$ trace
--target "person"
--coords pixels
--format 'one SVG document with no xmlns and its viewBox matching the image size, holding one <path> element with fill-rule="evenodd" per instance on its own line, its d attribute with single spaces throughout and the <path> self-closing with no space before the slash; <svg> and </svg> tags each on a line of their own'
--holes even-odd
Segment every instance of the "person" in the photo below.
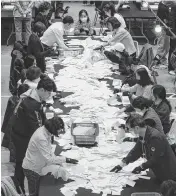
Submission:
<svg viewBox="0 0 176 196">
<path fill-rule="evenodd" d="M 152 88 L 152 99 L 154 103 L 153 102 L 152 108 L 155 110 L 159 117 L 161 121 L 165 135 L 166 134 L 170 131 L 171 124 L 170 121 L 170 116 L 172 109 L 172 108 L 169 101 L 167 100 L 166 95 L 166 89 L 161 85 L 154 85 Z"/>
<path fill-rule="evenodd" d="M 129 32 L 125 29 L 121 27 L 121 23 L 116 19 L 118 18 L 113 17 L 109 17 L 107 21 L 107 26 L 109 30 L 113 32 L 112 37 L 113 38 L 109 40 L 107 44 L 104 45 L 114 45 L 114 44 L 119 42 L 124 44 L 126 50 L 129 54 L 131 56 L 135 58 L 136 56 L 136 50 L 133 39 L 132 38 L 132 37 Z"/>
<path fill-rule="evenodd" d="M 47 17 L 50 10 L 51 5 L 50 4 L 49 2 L 42 2 L 44 3 L 40 4 L 38 10 L 39 12 L 35 18 L 34 23 L 41 22 L 45 25 L 46 29 L 47 28 L 51 25 L 50 24 L 48 20 L 48 17 Z"/>
<path fill-rule="evenodd" d="M 143 117 L 147 124 L 161 132 L 164 133 L 163 131 L 163 127 L 160 119 L 158 115 L 153 108 L 149 107 L 152 105 L 152 101 L 145 98 L 141 96 L 140 96 L 136 98 L 132 101 L 132 105 L 136 112 L 137 113 L 143 116 Z"/>
<path fill-rule="evenodd" d="M 160 59 L 160 64 L 163 65 L 168 66 L 168 62 L 167 55 L 169 53 L 170 45 L 170 38 L 166 33 L 166 31 L 163 25 L 162 27 L 161 34 L 160 32 L 158 36 L 158 40 L 157 42 L 158 48 L 156 53 L 156 57 L 158 54 L 158 58 Z M 166 24 L 168 24 L 169 18 L 169 8 L 165 3 L 165 1 L 161 1 L 158 6 L 157 16 Z"/>
<path fill-rule="evenodd" d="M 161 185 L 161 188 L 160 189 L 163 196 L 176 196 L 176 182 L 172 180 L 166 180 L 168 181 L 164 181 Z"/>
<path fill-rule="evenodd" d="M 126 24 L 124 19 L 122 15 L 116 12 L 115 7 L 116 6 L 112 3 L 108 3 L 104 5 L 103 9 L 107 17 L 113 17 L 117 18 L 117 19 L 121 24 L 120 28 L 121 27 L 125 29 L 126 28 Z"/>
<path fill-rule="evenodd" d="M 131 73 L 131 66 L 134 62 L 133 63 L 133 58 L 129 56 L 130 55 L 126 52 L 125 47 L 122 43 L 116 43 L 115 45 L 111 47 L 111 51 L 109 51 L 105 49 L 104 50 L 104 55 L 110 60 L 114 63 L 120 64 L 119 65 L 119 72 L 123 73 L 121 74 L 125 74 L 127 75 Z"/>
<path fill-rule="evenodd" d="M 14 146 L 12 142 L 11 136 L 12 120 L 13 113 L 20 99 L 21 94 L 25 93 L 29 88 L 30 87 L 26 84 L 23 84 L 19 86 L 17 90 L 17 95 L 14 95 L 10 97 L 7 103 L 7 107 L 6 108 L 4 117 L 2 125 L 1 130 L 4 134 L 2 141 L 1 146 L 9 149 L 10 153 L 10 162 L 15 162 L 15 151 Z"/>
<path fill-rule="evenodd" d="M 35 66 L 32 66 L 28 68 L 26 72 L 26 79 L 23 83 L 23 84 L 27 84 L 28 85 L 30 89 L 36 89 L 38 84 L 40 80 L 41 73 L 41 69 L 40 68 Z"/>
<path fill-rule="evenodd" d="M 15 172 L 15 176 L 19 182 L 19 183 L 23 190 L 24 190 L 24 174 L 22 168 L 22 162 L 25 156 L 26 150 L 30 139 L 32 135 L 36 130 L 38 127 L 42 126 L 46 118 L 42 108 L 42 102 L 48 99 L 52 93 L 53 91 L 53 81 L 48 78 L 44 78 L 40 80 L 38 84 L 37 89 L 31 89 L 24 94 L 22 95 L 26 96 L 21 102 L 18 109 L 17 113 L 17 117 L 14 122 L 12 126 L 12 140 L 14 144 L 16 151 L 16 161 Z"/>
<path fill-rule="evenodd" d="M 14 8 L 13 12 L 14 18 L 15 29 L 16 37 L 16 41 L 23 41 L 22 36 L 22 32 L 23 30 L 22 27 L 24 23 L 25 32 L 25 35 L 24 40 L 26 45 L 28 45 L 28 41 L 31 33 L 31 29 L 32 13 L 33 1 L 15 1 L 13 2 Z"/>
<path fill-rule="evenodd" d="M 132 100 L 139 96 L 143 96 L 143 97 L 148 99 L 151 100 L 152 98 L 152 94 L 151 89 L 153 85 L 153 80 L 152 82 L 150 75 L 149 77 L 149 73 L 145 67 L 137 69 L 135 73 L 136 73 L 136 83 L 134 86 L 130 87 L 123 87 L 120 89 L 116 89 L 115 92 L 117 93 L 121 91 L 122 92 L 129 92 L 130 96 L 130 97 Z"/>
<path fill-rule="evenodd" d="M 34 31 L 31 35 L 29 39 L 29 42 L 27 50 L 28 54 L 29 55 L 27 56 L 32 55 L 35 57 L 36 61 L 36 65 L 40 68 L 42 72 L 45 72 L 46 68 L 45 57 L 50 56 L 51 53 L 52 55 L 52 49 L 50 48 L 48 48 L 45 50 L 43 45 L 41 41 L 40 42 L 40 37 L 42 36 L 46 29 L 45 25 L 43 23 L 39 22 L 38 22 L 34 24 L 34 28 L 33 31 Z"/>
<path fill-rule="evenodd" d="M 45 47 L 51 47 L 56 43 L 61 48 L 65 50 L 69 50 L 69 49 L 65 44 L 63 39 L 64 31 L 69 30 L 74 22 L 73 18 L 70 16 L 66 16 L 65 18 L 64 16 L 63 22 L 56 22 L 54 23 L 46 30 L 41 38 L 41 41 Z"/>
<path fill-rule="evenodd" d="M 40 178 L 42 176 L 46 173 L 51 173 L 57 178 L 62 177 L 62 179 L 66 181 L 68 177 L 67 178 L 68 173 L 66 169 L 62 166 L 62 163 L 68 163 L 77 164 L 78 162 L 77 160 L 71 159 L 61 156 L 56 156 L 52 150 L 51 141 L 51 137 L 52 135 L 57 137 L 61 134 L 65 133 L 64 128 L 64 124 L 63 120 L 59 117 L 54 117 L 45 121 L 44 126 L 38 128 L 32 136 L 29 143 L 24 160 L 23 161 L 23 167 L 24 173 L 28 181 L 29 193 L 31 195 L 36 196 L 38 195 L 38 191 Z M 54 172 L 53 170 L 54 167 Z"/>
<path fill-rule="evenodd" d="M 79 21 L 75 24 L 74 33 L 76 35 L 93 35 L 93 30 L 91 22 L 87 11 L 83 9 L 83 11 L 82 9 L 79 13 Z"/>
<path fill-rule="evenodd" d="M 155 129 L 151 127 L 146 125 L 144 120 L 142 116 L 135 114 L 137 115 L 131 115 L 130 123 L 130 132 L 133 132 L 134 134 L 139 136 L 139 138 L 133 149 L 131 150 L 125 158 L 123 158 L 119 165 L 115 166 L 111 171 L 116 173 L 120 171 L 126 165 L 135 161 L 139 158 L 143 156 L 148 160 L 133 170 L 132 173 L 138 174 L 142 171 L 144 171 L 147 169 L 151 169 L 155 175 L 158 181 L 163 182 L 163 181 L 171 179 L 172 180 L 176 180 L 176 157 L 173 152 L 164 134 Z"/>
</svg>

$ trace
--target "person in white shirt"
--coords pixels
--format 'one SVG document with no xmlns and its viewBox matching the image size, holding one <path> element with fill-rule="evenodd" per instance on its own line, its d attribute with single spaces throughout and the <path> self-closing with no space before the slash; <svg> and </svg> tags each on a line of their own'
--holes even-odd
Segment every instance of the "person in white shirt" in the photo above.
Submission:
<svg viewBox="0 0 176 196">
<path fill-rule="evenodd" d="M 126 29 L 122 28 L 120 22 L 114 17 L 109 17 L 107 21 L 107 26 L 110 31 L 112 31 L 112 39 L 109 40 L 107 44 L 104 44 L 104 46 L 107 45 L 114 45 L 119 42 L 123 44 L 124 44 L 125 48 L 129 55 L 135 58 L 136 56 L 136 48 L 134 44 L 134 42 L 131 35 Z"/>
<path fill-rule="evenodd" d="M 126 28 L 126 23 L 122 15 L 116 12 L 115 9 L 115 5 L 113 3 L 110 3 L 106 4 L 103 8 L 104 13 L 105 11 L 106 16 L 110 17 L 114 17 L 118 19 L 117 20 L 121 23 L 121 27 L 124 28 Z"/>
<path fill-rule="evenodd" d="M 63 120 L 59 117 L 53 117 L 53 118 L 46 120 L 43 126 L 37 129 L 32 136 L 29 143 L 23 163 L 22 168 L 23 166 L 24 173 L 28 181 L 29 195 L 36 196 L 38 195 L 38 192 L 40 177 L 48 174 L 52 174 L 55 178 L 60 178 L 60 177 L 65 181 L 67 181 L 69 177 L 69 173 L 67 171 L 62 165 L 62 163 L 69 163 L 76 164 L 79 162 L 78 161 L 74 159 L 70 159 L 62 156 L 56 156 L 52 150 L 51 139 L 53 135 L 57 137 L 61 134 L 65 133 Z"/>
<path fill-rule="evenodd" d="M 58 23 L 57 20 L 46 30 L 41 38 L 41 42 L 42 42 L 44 46 L 48 47 L 52 47 L 55 43 L 61 48 L 65 50 L 69 50 L 69 49 L 65 44 L 63 38 L 64 33 L 65 35 L 65 31 L 68 31 L 71 27 L 74 22 L 73 18 L 70 16 L 66 16 L 65 18 L 64 16 L 63 22 L 59 21 Z"/>
</svg>

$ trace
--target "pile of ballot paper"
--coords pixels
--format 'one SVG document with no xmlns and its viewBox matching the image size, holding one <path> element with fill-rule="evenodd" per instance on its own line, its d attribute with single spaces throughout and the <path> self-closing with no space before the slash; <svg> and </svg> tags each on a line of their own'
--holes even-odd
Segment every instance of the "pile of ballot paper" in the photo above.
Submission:
<svg viewBox="0 0 176 196">
<path fill-rule="evenodd" d="M 73 143 L 73 140 L 70 129 L 72 123 L 91 122 L 98 123 L 99 127 L 99 135 L 97 138 L 98 146 L 90 149 L 77 147 L 73 146 L 71 150 L 62 153 L 61 155 L 79 160 L 79 165 L 66 164 L 64 165 L 70 173 L 70 178 L 75 181 L 68 183 L 60 190 L 65 195 L 74 195 L 79 187 L 90 189 L 95 193 L 99 193 L 102 191 L 104 195 L 110 194 L 115 195 L 120 195 L 121 192 L 126 185 L 135 186 L 135 180 L 139 178 L 144 178 L 145 172 L 139 175 L 132 174 L 131 172 L 135 167 L 140 165 L 145 160 L 141 159 L 136 162 L 125 167 L 121 172 L 117 174 L 109 172 L 113 167 L 119 163 L 124 156 L 131 150 L 135 143 L 120 143 L 125 135 L 122 131 L 120 135 L 120 131 L 118 125 L 126 123 L 123 119 L 124 115 L 123 114 L 117 118 L 116 113 L 119 109 L 108 104 L 108 100 L 113 96 L 113 92 L 109 87 L 106 81 L 99 80 L 97 79 L 107 78 L 113 81 L 111 69 L 113 65 L 109 60 L 105 59 L 99 61 L 91 62 L 83 54 L 76 57 L 67 57 L 61 62 L 58 60 L 60 64 L 64 65 L 64 69 L 61 69 L 57 77 L 55 77 L 55 82 L 59 91 L 72 92 L 74 93 L 60 100 L 65 103 L 65 107 L 79 106 L 79 109 L 72 109 L 68 115 L 60 115 L 64 120 L 67 130 L 64 136 L 60 139 L 58 141 L 60 145 L 68 147 L 69 143 Z M 70 41 L 70 44 L 74 44 L 83 45 L 87 49 L 99 44 L 98 41 L 92 40 L 89 38 L 88 40 Z M 53 61 L 48 60 L 47 65 L 52 67 L 54 63 L 57 64 L 57 60 Z M 121 86 L 121 82 L 116 80 L 112 83 L 116 86 Z M 121 95 L 122 97 L 122 102 L 126 103 L 129 101 Z M 113 127 L 115 130 L 111 131 Z M 117 135 L 119 135 L 118 139 L 117 140 Z M 76 130 L 80 133 L 80 130 Z"/>
</svg>

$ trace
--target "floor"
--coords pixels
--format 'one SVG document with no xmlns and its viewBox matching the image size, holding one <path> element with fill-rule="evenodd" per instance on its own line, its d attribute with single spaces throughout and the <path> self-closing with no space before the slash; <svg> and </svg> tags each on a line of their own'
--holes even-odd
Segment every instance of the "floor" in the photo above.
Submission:
<svg viewBox="0 0 176 196">
<path fill-rule="evenodd" d="M 2 122 L 4 115 L 8 99 L 10 95 L 8 88 L 9 82 L 9 76 L 11 59 L 11 55 L 10 55 L 12 48 L 12 46 L 1 46 L 1 122 Z M 82 9 L 86 9 L 90 14 L 91 12 L 90 17 L 91 21 L 93 21 L 95 15 L 94 6 L 83 6 L 81 2 L 77 2 L 73 3 L 64 3 L 64 7 L 68 5 L 70 6 L 69 13 L 74 19 L 76 22 L 78 18 L 78 11 Z M 162 84 L 167 90 L 167 92 L 174 92 L 174 87 L 173 80 L 174 82 L 174 77 L 168 74 L 166 69 L 164 70 L 158 70 L 159 75 L 157 79 L 158 84 Z M 1 167 L 1 176 L 13 175 L 14 171 L 14 164 L 8 162 L 8 151 L 4 149 L 1 149 L 1 158 L 2 162 Z M 152 48 L 154 49 L 154 53 L 156 53 L 156 45 Z M 3 134 L 2 133 L 1 136 L 1 140 L 3 136 Z M 142 48 L 141 44 L 140 46 L 140 50 Z"/>
</svg>

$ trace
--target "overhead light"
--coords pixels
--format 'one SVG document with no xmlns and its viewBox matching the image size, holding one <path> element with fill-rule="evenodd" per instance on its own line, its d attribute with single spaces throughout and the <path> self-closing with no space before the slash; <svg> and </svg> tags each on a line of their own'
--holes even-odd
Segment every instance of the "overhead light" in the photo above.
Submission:
<svg viewBox="0 0 176 196">
<path fill-rule="evenodd" d="M 156 33 L 160 33 L 162 31 L 162 27 L 160 25 L 156 25 L 155 27 L 155 31 Z"/>
</svg>

